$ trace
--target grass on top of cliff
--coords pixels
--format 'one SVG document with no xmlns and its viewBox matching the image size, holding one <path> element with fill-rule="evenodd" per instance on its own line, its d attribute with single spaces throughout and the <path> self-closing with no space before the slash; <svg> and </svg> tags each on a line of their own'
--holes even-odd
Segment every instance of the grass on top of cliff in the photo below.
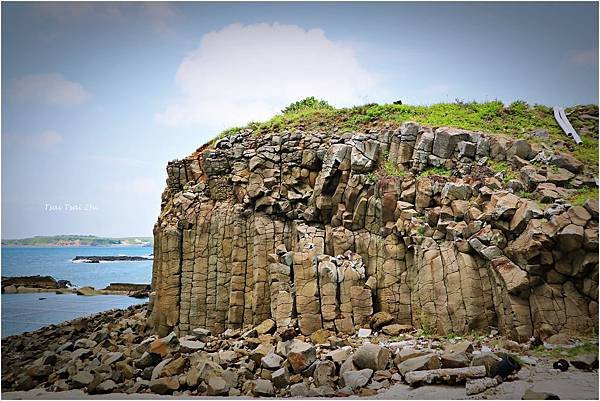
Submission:
<svg viewBox="0 0 600 401">
<path fill-rule="evenodd" d="M 583 145 L 576 146 L 562 131 L 556 122 L 551 108 L 543 105 L 530 105 L 522 101 L 513 102 L 506 107 L 501 101 L 440 103 L 424 106 L 399 105 L 395 104 L 370 104 L 348 108 L 336 109 L 324 101 L 310 97 L 291 104 L 279 114 L 264 122 L 253 122 L 244 127 L 237 127 L 222 132 L 216 140 L 249 128 L 257 135 L 280 132 L 284 130 L 301 129 L 308 131 L 329 132 L 352 132 L 398 124 L 408 121 L 415 121 L 423 125 L 434 127 L 446 126 L 519 138 L 525 138 L 533 142 L 545 142 L 564 151 L 568 151 L 588 165 L 598 165 L 598 105 L 577 106 L 565 110 L 574 127 L 583 139 Z M 527 137 L 527 134 L 537 129 L 546 130 L 550 136 L 548 140 Z"/>
</svg>

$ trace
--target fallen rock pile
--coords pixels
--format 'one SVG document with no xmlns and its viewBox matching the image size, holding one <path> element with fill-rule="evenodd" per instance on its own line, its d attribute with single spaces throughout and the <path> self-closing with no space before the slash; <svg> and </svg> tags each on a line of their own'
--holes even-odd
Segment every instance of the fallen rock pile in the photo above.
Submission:
<svg viewBox="0 0 600 401">
<path fill-rule="evenodd" d="M 195 328 L 190 335 L 179 337 L 173 332 L 163 337 L 152 335 L 146 324 L 147 306 L 134 306 L 124 310 L 111 311 L 2 340 L 2 391 L 40 389 L 55 392 L 77 389 L 89 394 L 116 393 L 153 393 L 163 395 L 317 397 L 349 396 L 353 395 L 374 396 L 399 383 L 418 386 L 436 383 L 465 386 L 467 394 L 477 394 L 513 378 L 520 368 L 518 354 L 525 352 L 532 344 L 520 344 L 490 335 L 481 340 L 430 338 L 422 336 L 414 329 L 400 337 L 390 337 L 384 334 L 389 324 L 365 337 L 335 333 L 323 330 L 308 337 L 289 327 L 278 333 L 272 320 L 268 319 L 256 326 L 243 329 L 229 329 L 217 336 L 203 328 Z M 571 364 L 582 369 L 597 369 L 597 355 L 573 358 Z M 487 344 L 493 339 L 503 347 L 494 352 Z M 371 318 L 371 327 L 382 318 L 376 315 Z M 526 362 L 535 364 L 535 358 L 523 356 Z M 509 353 L 506 348 L 512 348 L 516 353 Z"/>
</svg>

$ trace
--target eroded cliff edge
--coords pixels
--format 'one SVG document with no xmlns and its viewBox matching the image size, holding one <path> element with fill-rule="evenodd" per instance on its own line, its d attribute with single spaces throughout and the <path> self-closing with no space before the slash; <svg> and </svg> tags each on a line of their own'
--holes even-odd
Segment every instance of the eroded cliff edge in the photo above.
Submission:
<svg viewBox="0 0 600 401">
<path fill-rule="evenodd" d="M 150 323 L 161 336 L 174 329 L 182 335 L 197 327 L 207 327 L 215 332 L 252 325 L 273 317 L 279 330 L 297 324 L 304 335 L 323 327 L 349 333 L 364 324 L 375 311 L 388 311 L 398 323 L 426 327 L 441 334 L 498 328 L 504 335 L 524 341 L 533 335 L 542 339 L 557 332 L 587 332 L 598 325 L 598 202 L 594 198 L 575 206 L 568 201 L 583 187 L 595 188 L 596 166 L 587 166 L 568 153 L 561 153 L 543 142 L 442 127 L 433 128 L 410 122 L 347 133 L 331 130 L 282 129 L 277 133 L 258 135 L 247 128 L 168 165 L 168 182 L 162 198 L 161 214 L 156 225 Z"/>
</svg>

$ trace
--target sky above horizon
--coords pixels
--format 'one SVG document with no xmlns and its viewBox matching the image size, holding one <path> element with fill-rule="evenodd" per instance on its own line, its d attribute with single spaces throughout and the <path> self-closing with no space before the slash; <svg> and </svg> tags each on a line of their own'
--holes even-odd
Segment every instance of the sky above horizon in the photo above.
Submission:
<svg viewBox="0 0 600 401">
<path fill-rule="evenodd" d="M 401 98 L 405 104 L 427 104 L 460 100 L 500 100 L 507 103 L 517 100 L 550 105 L 598 104 L 598 3 L 122 3 L 2 3 L 2 238 L 18 238 L 36 235 L 87 234 L 106 236 L 150 236 L 159 211 L 167 161 L 185 156 L 226 128 L 268 118 L 293 101 L 309 96 L 322 97 L 337 107 L 375 102 L 384 104 Z"/>
</svg>

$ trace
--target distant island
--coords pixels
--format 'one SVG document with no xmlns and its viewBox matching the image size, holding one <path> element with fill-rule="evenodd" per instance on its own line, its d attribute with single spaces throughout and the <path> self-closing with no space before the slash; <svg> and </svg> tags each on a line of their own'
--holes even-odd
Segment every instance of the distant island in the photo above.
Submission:
<svg viewBox="0 0 600 401">
<path fill-rule="evenodd" d="M 101 237 L 90 235 L 56 235 L 54 236 L 35 236 L 30 238 L 16 239 L 2 239 L 1 246 L 30 246 L 34 247 L 57 246 L 73 247 L 86 246 L 153 246 L 153 237 L 123 237 L 119 238 Z"/>
</svg>

